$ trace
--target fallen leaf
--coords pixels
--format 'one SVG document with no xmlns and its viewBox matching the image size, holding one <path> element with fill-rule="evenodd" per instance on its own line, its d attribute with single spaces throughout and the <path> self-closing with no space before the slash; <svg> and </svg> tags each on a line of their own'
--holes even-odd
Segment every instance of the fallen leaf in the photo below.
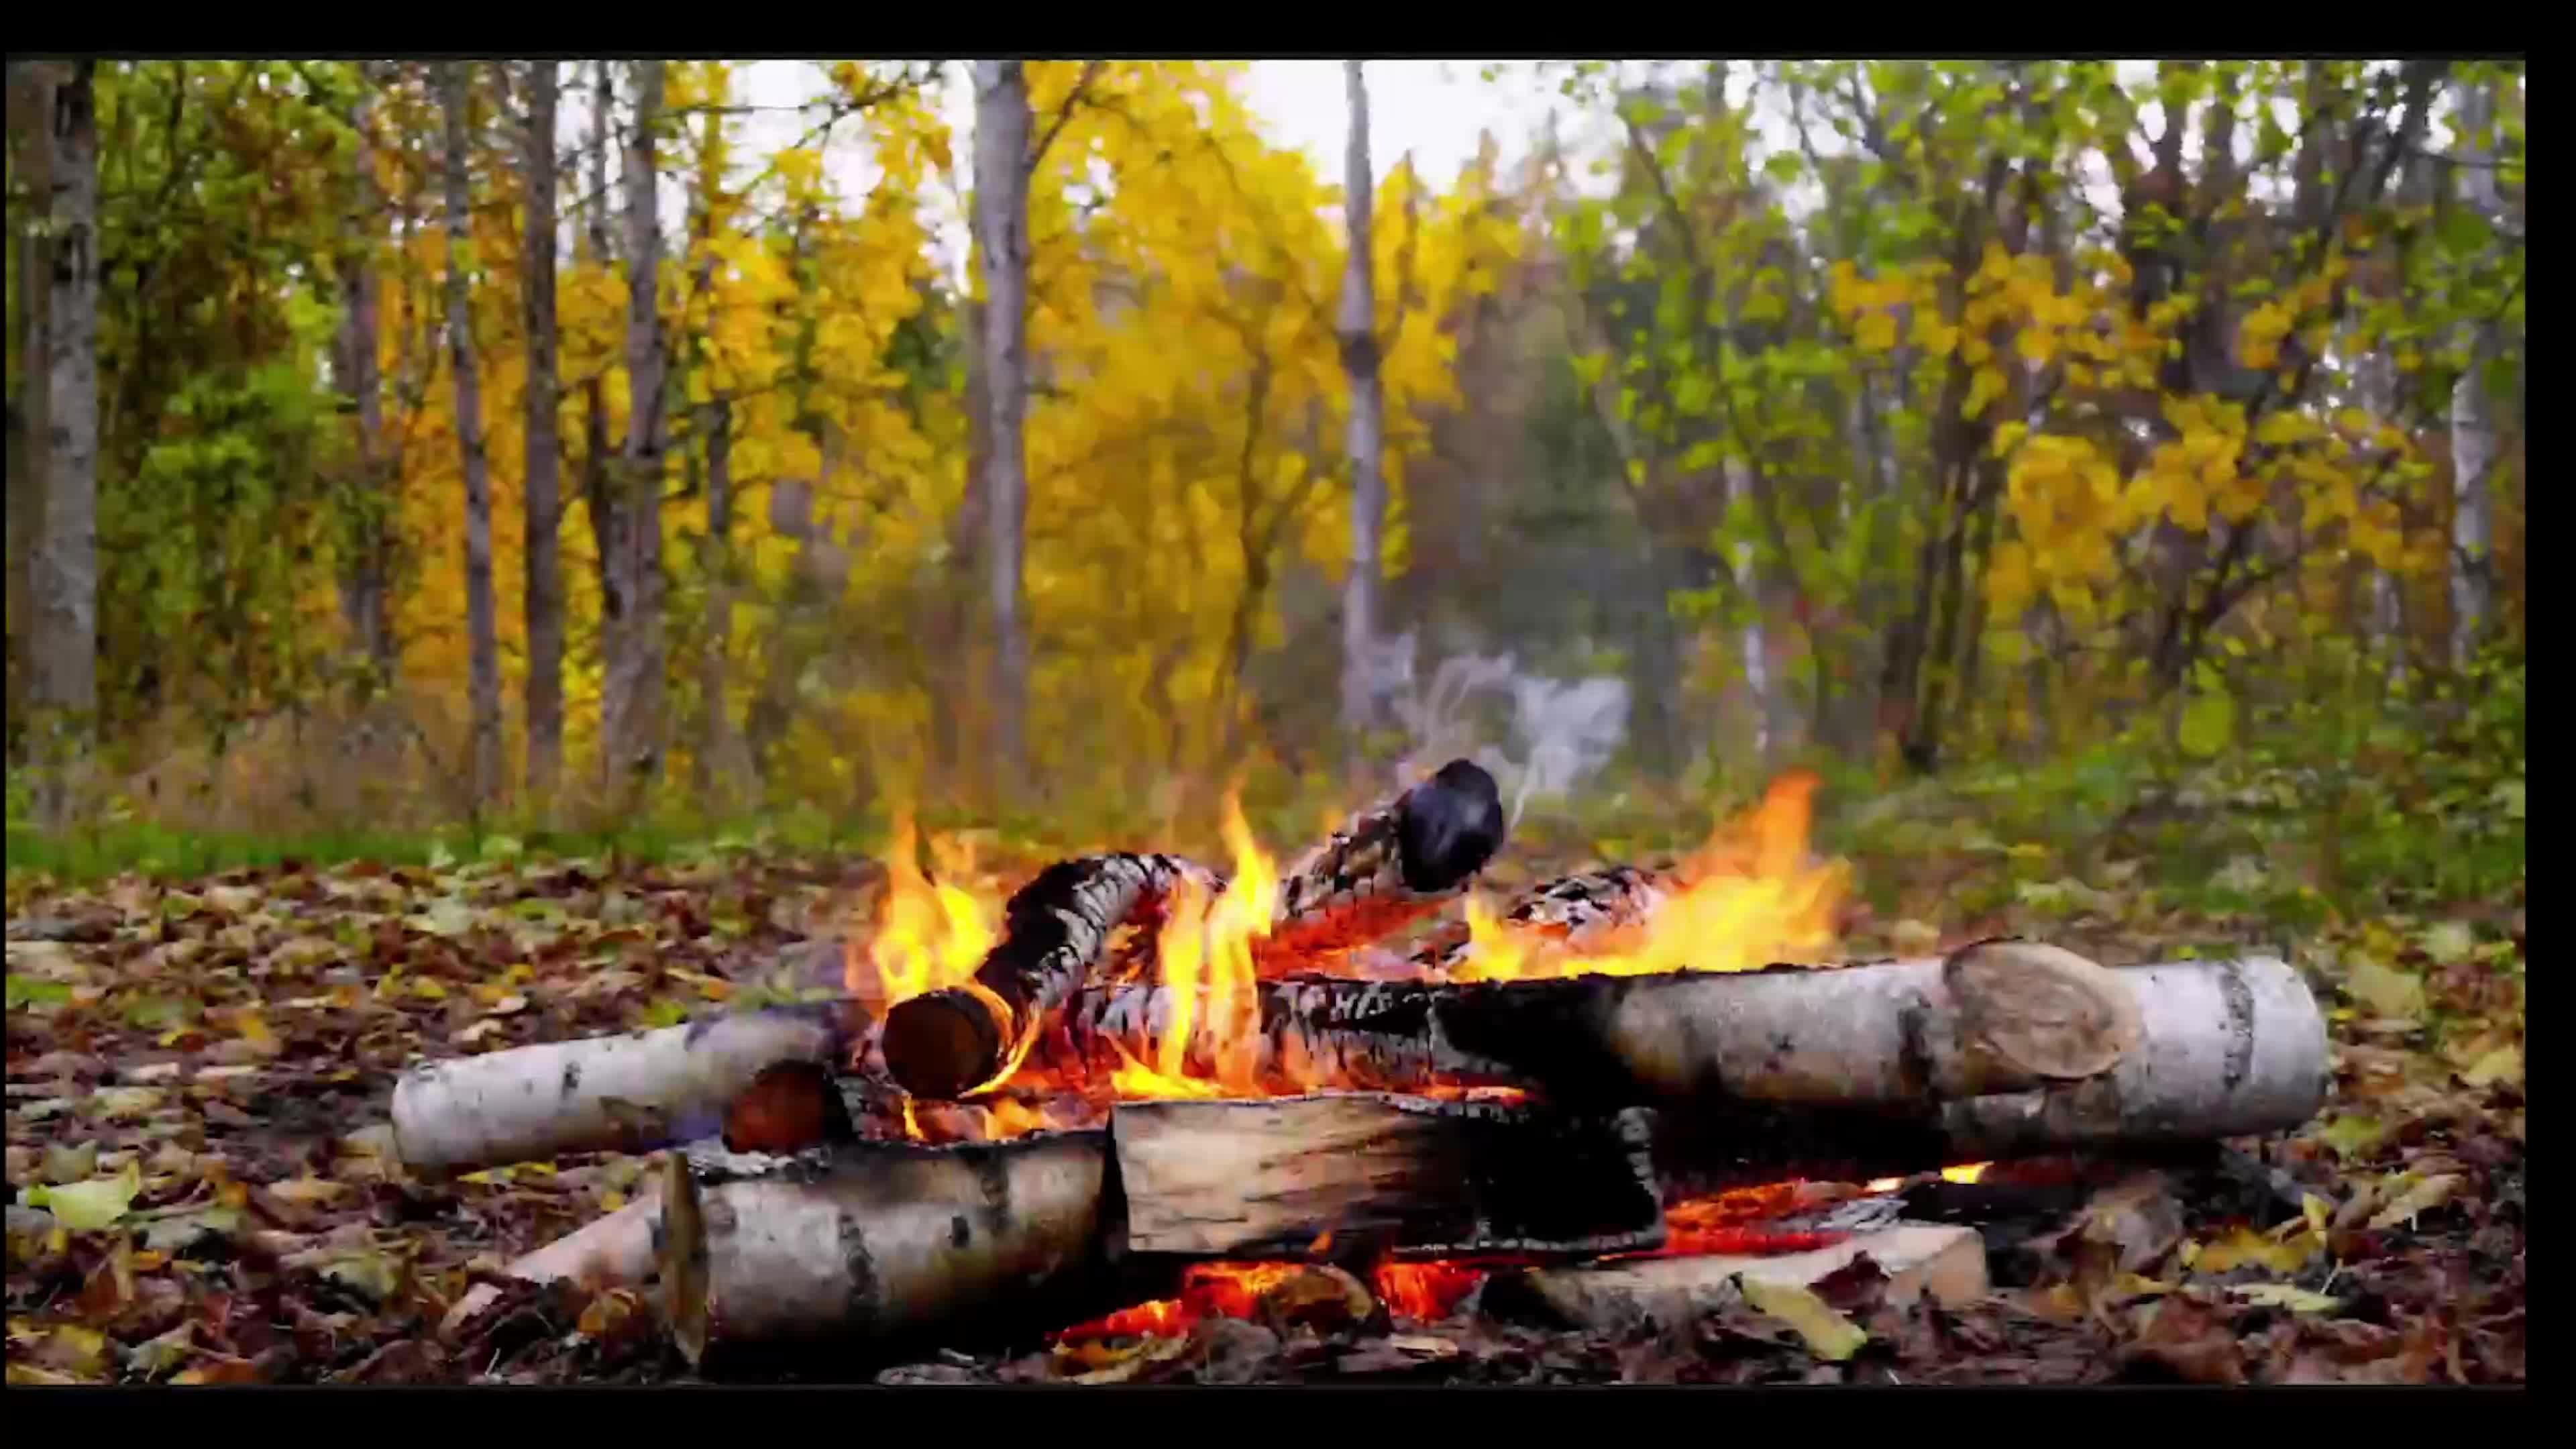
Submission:
<svg viewBox="0 0 2576 1449">
<path fill-rule="evenodd" d="M 2439 964 L 2449 964 L 2466 958 L 2475 948 L 2475 940 L 2468 925 L 2458 921 L 2441 921 L 2427 928 L 2419 940 L 2427 956 Z"/>
<path fill-rule="evenodd" d="M 2421 1018 L 2424 1010 L 2424 986 L 2420 977 L 2386 967 L 2363 957 L 2351 964 L 2345 984 L 2346 991 L 2354 999 L 2368 1006 L 2380 1017 L 2411 1021 Z"/>
<path fill-rule="evenodd" d="M 2524 1079 L 2524 1063 L 2521 1049 L 2511 1046 L 2501 1046 L 2481 1056 L 2460 1074 L 2463 1083 L 2473 1088 L 2481 1088 L 2500 1083 L 2519 1086 Z"/>
<path fill-rule="evenodd" d="M 2370 1219 L 2367 1226 L 2374 1231 L 2385 1230 L 2406 1222 L 2446 1201 L 2461 1182 L 2459 1174 L 2443 1173 L 2424 1178 L 2397 1197 Z"/>
<path fill-rule="evenodd" d="M 73 1146 L 49 1143 L 44 1150 L 42 1176 L 47 1183 L 61 1184 L 80 1182 L 98 1174 L 99 1145 L 94 1138 Z"/>
<path fill-rule="evenodd" d="M 2288 1282 L 2232 1285 L 2228 1290 L 2233 1295 L 2253 1305 L 2283 1308 L 2295 1313 L 2310 1314 L 2327 1312 L 2342 1307 L 2343 1300 L 2296 1287 Z"/>
<path fill-rule="evenodd" d="M 2318 1137 L 2342 1159 L 2347 1161 L 2367 1155 L 2386 1139 L 2389 1129 L 2377 1118 L 2358 1114 L 2342 1114 L 2330 1120 Z"/>
<path fill-rule="evenodd" d="M 29 1189 L 25 1195 L 28 1206 L 48 1209 L 63 1227 L 72 1231 L 98 1231 L 110 1226 L 125 1214 L 133 1198 L 142 1190 L 142 1179 L 139 1164 L 129 1161 L 119 1174 L 66 1185 L 40 1186 Z"/>
<path fill-rule="evenodd" d="M 1746 1302 L 1756 1310 L 1786 1323 L 1806 1342 L 1814 1356 L 1830 1361 L 1848 1360 L 1867 1340 L 1868 1335 L 1804 1286 L 1767 1280 L 1751 1273 L 1738 1276 L 1738 1282 Z"/>
<path fill-rule="evenodd" d="M 2185 1263 L 2194 1273 L 2223 1274 L 2249 1264 L 2262 1266 L 2282 1275 L 2295 1274 L 2322 1245 L 2322 1241 L 2302 1220 L 2295 1235 L 2282 1242 L 2248 1228 L 2239 1227 L 2221 1239 L 2193 1246 Z"/>
</svg>

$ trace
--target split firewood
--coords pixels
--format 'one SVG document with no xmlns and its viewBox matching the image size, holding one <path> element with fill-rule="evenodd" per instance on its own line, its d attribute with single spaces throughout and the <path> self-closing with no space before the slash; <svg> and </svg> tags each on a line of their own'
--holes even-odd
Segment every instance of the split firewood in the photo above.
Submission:
<svg viewBox="0 0 2576 1449">
<path fill-rule="evenodd" d="M 427 1175 L 587 1151 L 647 1152 L 715 1132 L 729 1106 L 764 1069 L 784 1061 L 845 1064 L 866 1021 L 865 1009 L 846 1000 L 718 1016 L 681 1026 L 530 1046 L 431 1063 L 407 1073 L 396 1085 L 390 1110 L 397 1154 L 409 1170 Z"/>
<path fill-rule="evenodd" d="M 508 1276 L 540 1284 L 567 1279 L 601 1288 L 637 1286 L 650 1277 L 657 1264 L 657 1237 L 662 1217 L 658 1183 L 628 1203 L 576 1231 L 511 1261 L 503 1271 Z M 441 1336 L 451 1336 L 500 1297 L 501 1288 L 489 1283 L 476 1283 L 452 1305 L 440 1324 Z"/>
<path fill-rule="evenodd" d="M 1065 861 L 1049 867 L 1009 898 L 1004 935 L 965 985 L 931 991 L 897 1004 L 887 1014 L 880 1045 L 889 1075 L 909 1093 L 926 1099 L 954 1099 L 1001 1076 L 1021 1059 L 1051 1014 L 1088 982 L 1118 928 L 1185 878 L 1207 878 L 1203 869 L 1173 856 L 1116 853 Z"/>
<path fill-rule="evenodd" d="M 1632 1109 L 1605 1117 L 1577 1118 L 1544 1111 L 1367 1094 L 1335 1094 L 1260 1100 L 1178 1100 L 1119 1104 L 1111 1119 L 1131 1251 L 1219 1258 L 1299 1258 L 1329 1247 L 1379 1251 L 1398 1258 L 1448 1258 L 1490 1254 L 1579 1257 L 1652 1248 L 1664 1241 L 1663 1216 L 1650 1155 L 1651 1114 Z"/>
<path fill-rule="evenodd" d="M 1379 941 L 1459 895 L 1502 845 L 1508 825 L 1493 777 L 1471 761 L 1458 758 L 1396 797 L 1365 809 L 1285 872 L 1270 936 L 1253 942 L 1254 966 L 1265 976 L 1309 967 L 1317 957 Z"/>
<path fill-rule="evenodd" d="M 1642 1323 L 1681 1327 L 1747 1298 L 1746 1280 L 1757 1298 L 1766 1284 L 1808 1290 L 1866 1256 L 1886 1278 L 1882 1301 L 1900 1307 L 1925 1298 L 1954 1308 L 1989 1292 L 1988 1259 L 1977 1231 L 1967 1227 L 1902 1223 L 1809 1252 L 1758 1256 L 1722 1254 L 1643 1258 L 1596 1264 L 1540 1267 L 1497 1274 L 1486 1286 L 1481 1302 L 1489 1309 L 1509 1316 L 1524 1313 L 1568 1326 L 1611 1332 Z"/>
<path fill-rule="evenodd" d="M 660 1267 L 665 1321 L 688 1361 L 700 1366 L 729 1349 L 822 1342 L 883 1347 L 938 1332 L 965 1333 L 983 1321 L 1034 1327 L 1077 1320 L 1111 1305 L 1108 1260 L 1117 1206 L 1104 1192 L 1110 1154 L 1108 1133 L 1096 1129 L 945 1148 L 870 1142 L 788 1160 L 774 1172 L 701 1186 L 687 1159 L 676 1153 L 666 1162 Z"/>
</svg>

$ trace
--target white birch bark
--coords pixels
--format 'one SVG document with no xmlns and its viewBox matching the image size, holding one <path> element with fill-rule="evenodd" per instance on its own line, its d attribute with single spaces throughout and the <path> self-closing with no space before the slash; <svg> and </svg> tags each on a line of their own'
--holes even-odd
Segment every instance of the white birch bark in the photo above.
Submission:
<svg viewBox="0 0 2576 1449">
<path fill-rule="evenodd" d="M 1368 100 L 1362 61 L 1344 62 L 1350 122 L 1345 157 L 1346 270 L 1338 322 L 1340 350 L 1351 392 L 1346 441 L 1352 476 L 1352 554 L 1344 589 L 1342 709 L 1349 773 L 1358 774 L 1363 733 L 1371 721 L 1370 661 L 1377 628 L 1386 486 L 1382 470 L 1384 419 L 1372 252 L 1373 180 L 1370 153 Z"/>
<path fill-rule="evenodd" d="M 1007 790 L 1018 785 L 1026 764 L 1024 742 L 1029 653 L 1023 609 L 1023 538 L 1026 504 L 1024 429 L 1028 394 L 1027 320 L 1029 251 L 1027 196 L 1033 123 L 1023 67 L 1016 61 L 975 61 L 975 212 L 985 277 L 983 359 L 989 422 L 984 487 L 988 581 L 995 639 L 993 714 L 998 762 Z"/>
<path fill-rule="evenodd" d="M 2496 356 L 2500 338 L 2490 321 L 2473 327 L 2467 366 L 2453 386 L 2450 420 L 2455 496 L 2452 535 L 2452 660 L 2465 665 L 2483 640 L 2494 613 L 2492 559 L 2494 521 L 2493 474 L 2500 446 L 2494 407 L 2487 391 L 2486 365 Z M 2493 221 L 2500 217 L 2491 150 L 2480 140 L 2496 119 L 2496 94 L 2491 81 L 2463 88 L 2458 118 L 2461 131 L 2460 202 Z"/>
<path fill-rule="evenodd" d="M 98 159 L 93 84 L 95 61 L 46 63 L 40 119 L 46 127 L 49 273 L 45 295 L 45 475 L 41 519 L 30 567 L 34 642 L 29 697 L 39 735 L 39 811 L 51 824 L 66 824 L 86 761 L 96 702 L 97 551 L 96 547 L 98 262 L 97 239 Z"/>
<path fill-rule="evenodd" d="M 665 421 L 666 352 L 657 302 L 663 241 L 656 204 L 657 173 L 655 138 L 664 87 L 664 61 L 646 60 L 634 64 L 635 106 L 623 173 L 629 308 L 625 353 L 629 385 L 628 431 L 617 474 L 610 488 L 614 552 L 608 563 L 611 585 L 622 602 L 619 636 L 607 662 L 603 693 L 603 737 L 612 799 L 655 784 L 662 766 L 665 682 L 661 502 Z"/>
</svg>

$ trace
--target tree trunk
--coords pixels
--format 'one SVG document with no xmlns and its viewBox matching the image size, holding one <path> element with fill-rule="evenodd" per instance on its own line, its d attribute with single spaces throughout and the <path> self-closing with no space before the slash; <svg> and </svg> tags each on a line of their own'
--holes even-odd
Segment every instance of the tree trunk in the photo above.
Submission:
<svg viewBox="0 0 2576 1449">
<path fill-rule="evenodd" d="M 11 764 L 17 763 L 23 712 L 33 680 L 32 581 L 36 542 L 45 522 L 45 481 L 50 472 L 45 397 L 48 374 L 47 328 L 50 246 L 39 228 L 11 228 L 10 238 L 19 272 L 16 346 L 21 363 L 18 392 L 9 399 L 7 481 L 7 711 Z M 34 198 L 50 198 L 49 174 L 52 79 L 47 62 L 12 61 L 7 64 L 7 110 L 12 169 Z"/>
<path fill-rule="evenodd" d="M 742 738 L 732 725 L 729 703 L 729 662 L 733 608 L 733 567 L 730 535 L 735 502 L 731 467 L 733 422 L 732 399 L 719 396 L 706 409 L 705 461 L 706 503 L 705 571 L 707 590 L 704 651 L 701 658 L 702 727 L 698 755 L 704 798 L 720 811 L 730 808 L 749 771 Z"/>
<path fill-rule="evenodd" d="M 523 280 L 529 371 L 525 393 L 524 560 L 524 615 L 528 660 L 525 684 L 526 782 L 529 795 L 541 807 L 553 797 L 560 775 L 563 720 L 562 666 L 565 604 L 559 541 L 561 514 L 558 363 L 556 141 L 558 101 L 557 62 L 532 61 L 524 156 L 526 229 Z"/>
<path fill-rule="evenodd" d="M 28 695 L 37 741 L 39 814 L 51 828 L 68 825 L 96 727 L 97 601 L 96 517 L 98 424 L 98 156 L 93 84 L 95 61 L 40 64 L 47 156 L 48 279 L 43 298 L 25 298 L 26 306 L 44 306 L 46 467 L 42 520 L 29 570 L 33 606 L 32 673 Z"/>
<path fill-rule="evenodd" d="M 397 664 L 391 612 L 388 538 L 392 509 L 386 465 L 380 355 L 380 279 L 372 254 L 381 199 L 375 174 L 373 70 L 361 65 L 360 93 L 350 121 L 356 137 L 359 209 L 351 220 L 350 257 L 343 288 L 347 308 L 341 338 L 342 384 L 355 403 L 357 477 L 350 508 L 351 553 L 341 580 L 343 617 L 353 642 L 372 670 L 367 691 L 382 690 L 391 680 Z"/>
<path fill-rule="evenodd" d="M 602 730 L 611 799 L 629 804 L 658 781 L 663 763 L 665 680 L 663 633 L 664 590 L 661 506 L 667 358 L 658 306 L 662 238 L 657 208 L 655 139 L 664 85 L 664 61 L 646 60 L 634 63 L 635 112 L 626 147 L 623 176 L 629 306 L 625 353 L 629 386 L 628 432 L 611 492 L 612 553 L 606 562 L 622 614 L 605 673 Z"/>
<path fill-rule="evenodd" d="M 443 65 L 440 78 L 444 124 L 444 176 L 448 240 L 445 287 L 449 346 L 454 377 L 455 421 L 462 458 L 465 516 L 464 560 L 469 639 L 469 692 L 471 717 L 470 798 L 478 812 L 492 801 L 500 780 L 501 706 L 493 574 L 488 462 L 480 408 L 479 375 L 472 333 L 468 268 L 471 223 L 467 136 L 467 72 L 462 62 Z"/>
<path fill-rule="evenodd" d="M 1030 260 L 1027 206 L 1033 124 L 1022 64 L 1015 61 L 975 61 L 975 207 L 985 275 L 984 378 L 990 411 L 986 484 L 987 564 L 995 643 L 993 715 L 999 790 L 1007 796 L 1026 780 L 1025 717 L 1030 658 L 1023 608 L 1023 543 L 1027 490 L 1024 428 L 1028 395 L 1026 336 Z"/>
<path fill-rule="evenodd" d="M 2494 534 L 2494 470 L 2500 448 L 2494 406 L 2488 391 L 2487 364 L 2499 355 L 2500 338 L 2493 322 L 2473 325 L 2467 365 L 2453 387 L 2450 420 L 2455 499 L 2452 534 L 2452 633 L 2449 649 L 2454 665 L 2466 665 L 2485 638 L 2495 612 L 2492 561 Z M 2500 214 L 2490 148 L 2474 138 L 2461 145 L 2460 202 L 2493 222 Z M 2460 95 L 2459 126 L 2464 137 L 2479 138 L 2495 123 L 2496 93 L 2491 81 L 2466 86 Z"/>
<path fill-rule="evenodd" d="M 1373 177 L 1371 169 L 1368 104 L 1362 61 L 1344 61 L 1350 120 L 1345 157 L 1346 268 L 1338 329 L 1341 355 L 1351 392 L 1346 448 L 1352 471 L 1352 555 L 1343 596 L 1342 719 L 1346 774 L 1356 779 L 1364 769 L 1365 732 L 1371 723 L 1371 661 L 1378 622 L 1383 518 L 1387 503 L 1382 464 L 1384 422 L 1372 252 Z"/>
</svg>

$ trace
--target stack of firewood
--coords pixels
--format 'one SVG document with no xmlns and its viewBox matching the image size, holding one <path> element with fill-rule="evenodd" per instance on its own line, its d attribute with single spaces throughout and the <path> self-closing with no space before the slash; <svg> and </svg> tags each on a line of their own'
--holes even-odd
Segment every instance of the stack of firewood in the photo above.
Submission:
<svg viewBox="0 0 2576 1449">
<path fill-rule="evenodd" d="M 856 998 L 451 1060 L 419 1068 L 395 1092 L 393 1135 L 413 1172 L 453 1171 L 580 1151 L 673 1149 L 656 1193 L 513 1265 L 520 1277 L 659 1282 L 665 1320 L 687 1357 L 819 1342 L 887 1347 L 999 1320 L 1024 1328 L 1068 1322 L 1141 1295 L 1191 1261 L 1372 1256 L 1571 1265 L 1663 1246 L 1665 1204 L 1726 1187 L 1812 1176 L 1856 1180 L 2000 1158 L 2219 1139 L 2295 1128 L 2321 1106 L 2329 1074 L 2324 1021 L 2299 975 L 2271 957 L 2109 968 L 2044 943 L 1987 940 L 1938 958 L 1834 967 L 1453 983 L 1466 937 L 1445 931 L 1418 954 L 1419 980 L 1358 980 L 1298 970 L 1423 918 L 1462 893 L 1501 845 L 1503 817 L 1490 776 L 1462 760 L 1354 820 L 1285 873 L 1251 1002 L 1236 1002 L 1234 1037 L 1191 1046 L 1209 1079 L 1220 1048 L 1261 1090 L 1219 1099 L 1118 1101 L 1097 1124 L 932 1148 L 906 1139 L 905 1122 L 1020 1072 L 1068 1075 L 1149 1057 L 1179 1007 L 1208 1022 L 1207 1003 L 1109 966 L 1120 928 L 1154 922 L 1174 889 L 1222 890 L 1216 874 L 1174 856 L 1114 854 L 1050 866 L 1009 901 L 1004 935 L 971 981 L 878 1010 Z M 1538 887 L 1507 916 L 1572 940 L 1651 915 L 1665 883 L 1623 866 Z M 1558 1297 L 1626 1291 L 1549 1268 Z"/>
</svg>

